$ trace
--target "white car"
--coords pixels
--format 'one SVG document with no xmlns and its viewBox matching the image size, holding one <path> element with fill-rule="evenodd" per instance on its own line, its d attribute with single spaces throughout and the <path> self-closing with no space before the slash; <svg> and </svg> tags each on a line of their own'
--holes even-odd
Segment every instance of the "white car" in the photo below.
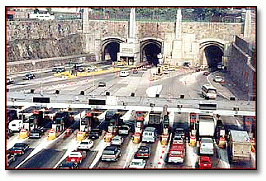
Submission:
<svg viewBox="0 0 266 181">
<path fill-rule="evenodd" d="M 121 71 L 120 73 L 120 77 L 127 77 L 129 74 L 129 72 L 127 71 Z"/>
<path fill-rule="evenodd" d="M 144 169 L 146 164 L 146 161 L 143 159 L 133 159 L 128 167 L 128 168 L 139 169 Z"/>
<path fill-rule="evenodd" d="M 78 149 L 83 150 L 87 150 L 92 148 L 93 146 L 93 141 L 89 139 L 84 139 L 86 140 L 82 140 L 78 146 Z"/>
<path fill-rule="evenodd" d="M 223 80 L 222 76 L 215 76 L 213 80 L 213 81 L 218 82 L 218 83 L 223 81 Z"/>
<path fill-rule="evenodd" d="M 121 134 L 125 135 L 128 135 L 129 133 L 130 127 L 127 125 L 123 125 L 119 128 L 118 133 L 118 134 L 123 135 Z"/>
<path fill-rule="evenodd" d="M 117 135 L 118 136 L 113 137 L 111 143 L 111 145 L 121 145 L 123 142 L 123 138 L 122 137 Z"/>
</svg>

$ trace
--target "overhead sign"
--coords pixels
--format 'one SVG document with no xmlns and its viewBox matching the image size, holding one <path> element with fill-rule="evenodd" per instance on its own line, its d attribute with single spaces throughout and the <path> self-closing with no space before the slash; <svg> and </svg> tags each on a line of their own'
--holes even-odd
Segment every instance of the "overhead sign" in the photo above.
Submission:
<svg viewBox="0 0 266 181">
<path fill-rule="evenodd" d="M 33 97 L 33 102 L 40 103 L 50 103 L 50 98 L 48 97 Z"/>
</svg>

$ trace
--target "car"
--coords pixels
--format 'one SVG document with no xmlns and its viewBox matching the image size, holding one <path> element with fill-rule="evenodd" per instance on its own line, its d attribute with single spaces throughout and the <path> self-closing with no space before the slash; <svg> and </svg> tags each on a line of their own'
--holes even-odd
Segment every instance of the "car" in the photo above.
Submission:
<svg viewBox="0 0 266 181">
<path fill-rule="evenodd" d="M 212 162 L 210 158 L 211 157 L 205 156 L 200 156 L 198 164 L 198 168 L 201 169 L 211 169 L 212 167 Z"/>
<path fill-rule="evenodd" d="M 132 160 L 129 166 L 128 167 L 128 168 L 135 169 L 144 169 L 146 164 L 146 160 L 142 159 L 132 159 Z"/>
<path fill-rule="evenodd" d="M 60 169 L 74 169 L 78 167 L 78 164 L 74 162 L 70 162 L 64 161 L 57 167 Z"/>
<path fill-rule="evenodd" d="M 118 132 L 118 134 L 123 135 L 128 135 L 130 130 L 130 127 L 127 125 L 121 125 L 123 126 L 119 127 Z"/>
<path fill-rule="evenodd" d="M 10 154 L 18 155 L 22 155 L 26 152 L 29 147 L 29 145 L 25 143 L 16 143 L 13 147 L 8 150 Z"/>
<path fill-rule="evenodd" d="M 35 77 L 35 75 L 31 73 L 26 73 L 23 78 L 23 80 L 28 80 L 36 78 Z"/>
<path fill-rule="evenodd" d="M 106 85 L 106 83 L 104 82 L 99 82 L 98 85 L 98 87 L 105 87 Z"/>
<path fill-rule="evenodd" d="M 65 68 L 61 67 L 56 67 L 52 69 L 52 72 L 60 73 L 65 71 Z"/>
<path fill-rule="evenodd" d="M 121 156 L 121 151 L 119 147 L 112 145 L 110 146 L 106 146 L 102 153 L 101 160 L 104 161 L 117 161 L 119 156 L 120 158 Z"/>
<path fill-rule="evenodd" d="M 7 77 L 7 85 L 14 84 L 14 80 L 10 77 Z"/>
<path fill-rule="evenodd" d="M 177 136 L 182 136 L 180 137 L 185 138 L 185 132 L 183 128 L 176 128 L 175 131 L 174 135 Z"/>
<path fill-rule="evenodd" d="M 84 139 L 86 140 L 83 140 L 79 143 L 78 148 L 78 149 L 83 150 L 88 150 L 92 148 L 94 143 L 93 141 L 89 139 Z"/>
<path fill-rule="evenodd" d="M 173 140 L 173 142 L 171 143 L 176 144 L 180 144 L 184 143 L 184 138 L 182 136 L 178 135 L 174 135 Z"/>
<path fill-rule="evenodd" d="M 30 133 L 29 138 L 41 138 L 44 133 L 44 130 L 41 128 L 34 128 Z"/>
<path fill-rule="evenodd" d="M 208 76 L 210 73 L 208 71 L 206 71 L 202 73 L 204 74 L 202 75 Z"/>
<path fill-rule="evenodd" d="M 151 151 L 150 147 L 146 146 L 140 146 L 135 154 L 135 156 L 133 157 L 138 158 L 149 158 L 151 153 Z"/>
<path fill-rule="evenodd" d="M 117 135 L 116 136 L 112 138 L 111 145 L 118 145 L 118 146 L 122 145 L 123 141 L 123 138 L 121 136 Z"/>
<path fill-rule="evenodd" d="M 213 81 L 218 83 L 223 82 L 223 80 L 222 76 L 215 76 L 213 80 Z"/>
<path fill-rule="evenodd" d="M 83 160 L 87 155 L 86 151 L 72 151 L 66 158 L 65 160 L 68 162 L 72 162 L 77 163 L 77 164 L 82 162 Z"/>
<path fill-rule="evenodd" d="M 13 162 L 17 159 L 16 158 L 14 154 L 7 153 L 7 166 L 8 166 Z"/>
<path fill-rule="evenodd" d="M 94 139 L 96 139 L 100 137 L 101 133 L 102 133 L 100 129 L 94 128 L 96 129 L 92 129 L 89 134 L 89 138 Z"/>
<path fill-rule="evenodd" d="M 138 70 L 137 69 L 133 69 L 133 74 L 138 74 Z"/>
<path fill-rule="evenodd" d="M 127 71 L 121 71 L 120 73 L 120 77 L 127 77 L 129 74 L 129 72 Z"/>
<path fill-rule="evenodd" d="M 7 129 L 7 138 L 9 138 L 14 135 L 13 131 L 11 129 Z"/>
</svg>

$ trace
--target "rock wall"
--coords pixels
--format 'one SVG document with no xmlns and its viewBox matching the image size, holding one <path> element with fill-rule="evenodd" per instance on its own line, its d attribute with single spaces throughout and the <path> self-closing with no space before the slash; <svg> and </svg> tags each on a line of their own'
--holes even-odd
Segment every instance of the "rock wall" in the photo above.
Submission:
<svg viewBox="0 0 266 181">
<path fill-rule="evenodd" d="M 79 30 L 81 30 L 82 25 L 79 20 L 67 21 L 60 21 L 54 20 L 52 21 L 7 21 L 6 33 L 7 45 L 6 54 L 7 52 L 7 62 L 26 60 L 47 58 L 51 57 L 68 56 L 68 55 L 81 54 L 83 49 L 83 38 L 81 34 L 79 34 Z"/>
</svg>

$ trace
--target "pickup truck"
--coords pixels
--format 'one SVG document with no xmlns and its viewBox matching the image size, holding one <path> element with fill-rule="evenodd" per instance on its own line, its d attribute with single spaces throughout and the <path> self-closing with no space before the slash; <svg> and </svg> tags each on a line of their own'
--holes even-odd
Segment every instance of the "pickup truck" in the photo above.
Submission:
<svg viewBox="0 0 266 181">
<path fill-rule="evenodd" d="M 68 157 L 66 157 L 66 161 L 68 162 L 81 163 L 82 161 L 86 156 L 86 152 L 84 151 L 74 151 L 70 153 Z"/>
<path fill-rule="evenodd" d="M 121 156 L 121 152 L 120 148 L 119 148 L 116 146 L 107 146 L 103 151 L 101 159 L 103 161 L 116 161 L 119 159 L 117 158 Z"/>
</svg>

